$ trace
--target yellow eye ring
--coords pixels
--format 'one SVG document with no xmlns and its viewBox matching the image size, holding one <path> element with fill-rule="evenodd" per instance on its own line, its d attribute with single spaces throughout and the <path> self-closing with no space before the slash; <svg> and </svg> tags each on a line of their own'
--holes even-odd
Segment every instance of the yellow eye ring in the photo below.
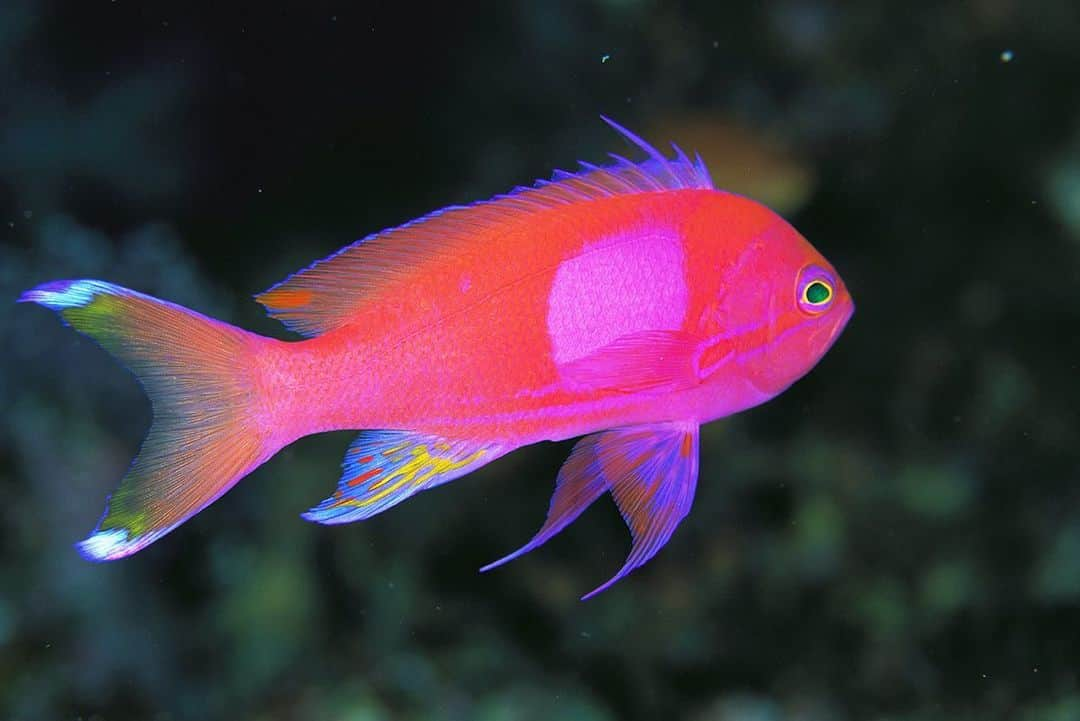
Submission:
<svg viewBox="0 0 1080 721">
<path fill-rule="evenodd" d="M 802 297 L 803 304 L 813 307 L 821 307 L 828 304 L 832 298 L 834 293 L 831 285 L 823 280 L 815 279 L 806 285 L 803 290 Z"/>
</svg>

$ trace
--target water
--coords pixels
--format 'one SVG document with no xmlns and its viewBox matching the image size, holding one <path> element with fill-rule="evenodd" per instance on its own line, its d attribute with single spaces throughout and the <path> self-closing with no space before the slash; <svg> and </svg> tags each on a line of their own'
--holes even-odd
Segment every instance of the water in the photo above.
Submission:
<svg viewBox="0 0 1080 721">
<path fill-rule="evenodd" d="M 289 335 L 247 298 L 356 238 L 449 204 L 470 202 L 626 148 L 598 118 L 605 113 L 663 147 L 671 139 L 703 154 L 718 182 L 775 206 L 837 266 L 860 309 L 823 363 L 775 402 L 703 429 L 700 484 L 692 511 L 665 549 L 645 567 L 586 604 L 576 598 L 616 572 L 629 546 L 625 526 L 605 499 L 546 547 L 489 575 L 475 570 L 524 542 L 540 524 L 569 443 L 532 446 L 366 522 L 329 529 L 296 517 L 331 491 L 350 433 L 297 442 L 184 527 L 131 559 L 101 566 L 84 562 L 71 547 L 92 528 L 150 420 L 139 387 L 103 353 L 37 308 L 11 305 L 0 321 L 7 347 L 0 376 L 0 717 L 7 719 L 690 719 L 694 721 L 1080 719 L 1080 342 L 1080 92 L 1080 7 L 1066 3 L 835 4 L 810 0 L 757 4 L 617 2 L 485 3 L 478 7 L 289 3 L 278 9 L 13 0 L 0 7 L 3 112 L 0 136 L 0 298 L 53 278 L 102 277 L 283 339 Z"/>
</svg>

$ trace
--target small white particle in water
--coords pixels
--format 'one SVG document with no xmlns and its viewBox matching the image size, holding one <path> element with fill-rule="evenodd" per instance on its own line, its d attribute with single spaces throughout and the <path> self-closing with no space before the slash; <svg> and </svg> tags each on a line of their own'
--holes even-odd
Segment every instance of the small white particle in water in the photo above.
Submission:
<svg viewBox="0 0 1080 721">
<path fill-rule="evenodd" d="M 592 638 L 590 633 L 586 631 L 582 631 L 580 635 L 581 635 L 582 638 L 588 639 Z"/>
<path fill-rule="evenodd" d="M 712 43 L 712 47 L 715 49 L 718 49 L 719 45 L 719 41 L 718 40 L 714 40 Z"/>
<path fill-rule="evenodd" d="M 334 15 L 330 17 L 332 22 L 336 22 L 337 21 L 337 17 L 338 16 Z"/>
<path fill-rule="evenodd" d="M 261 194 L 263 191 L 263 190 L 260 186 L 257 190 L 257 192 Z"/>
<path fill-rule="evenodd" d="M 605 63 L 612 57 L 608 54 L 604 54 L 601 58 L 601 63 Z"/>
<path fill-rule="evenodd" d="M 1000 55 L 1000 59 L 1003 63 L 1007 63 L 1013 60 L 1014 54 L 1012 50 L 1007 49 L 1002 51 Z"/>
</svg>

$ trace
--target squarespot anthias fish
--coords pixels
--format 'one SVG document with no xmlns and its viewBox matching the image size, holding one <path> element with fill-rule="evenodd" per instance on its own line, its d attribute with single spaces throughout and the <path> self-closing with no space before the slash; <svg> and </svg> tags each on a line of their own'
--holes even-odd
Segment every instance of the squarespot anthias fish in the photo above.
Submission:
<svg viewBox="0 0 1080 721">
<path fill-rule="evenodd" d="M 526 546 L 485 568 L 493 568 L 543 544 L 605 492 L 611 493 L 633 535 L 632 551 L 621 570 L 590 597 L 655 556 L 691 507 L 698 473 L 699 425 L 765 402 L 808 372 L 828 350 L 853 313 L 852 299 L 832 266 L 785 220 L 753 200 L 714 189 L 705 164 L 677 149 L 670 159 L 623 127 L 607 122 L 648 155 L 642 163 L 615 156 L 610 166 L 591 165 L 466 207 L 450 207 L 354 243 L 256 296 L 269 313 L 306 339 L 291 343 L 264 337 L 99 279 L 45 282 L 20 297 L 56 310 L 66 323 L 95 340 L 137 374 L 152 402 L 154 418 L 145 441 L 94 532 L 77 547 L 90 560 L 113 560 L 134 553 L 179 526 L 288 444 L 311 433 L 364 428 L 346 452 L 341 479 L 334 494 L 303 515 L 309 520 L 332 525 L 366 519 L 423 490 L 453 480 L 526 444 L 583 436 L 560 471 L 545 524 Z"/>
</svg>

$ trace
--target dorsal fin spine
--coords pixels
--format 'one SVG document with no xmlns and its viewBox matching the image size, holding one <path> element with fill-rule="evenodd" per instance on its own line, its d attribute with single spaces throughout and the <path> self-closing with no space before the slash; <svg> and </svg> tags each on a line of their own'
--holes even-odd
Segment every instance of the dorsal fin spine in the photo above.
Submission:
<svg viewBox="0 0 1080 721">
<path fill-rule="evenodd" d="M 420 263 L 453 256 L 476 235 L 507 222 L 518 223 L 529 216 L 566 205 L 625 195 L 687 189 L 714 189 L 699 155 L 693 164 L 677 146 L 675 159 L 665 158 L 654 146 L 606 117 L 605 122 L 649 156 L 642 164 L 614 154 L 615 166 L 601 167 L 582 161 L 580 174 L 557 170 L 553 180 L 538 180 L 533 187 L 517 187 L 510 193 L 468 206 L 451 206 L 358 241 L 292 275 L 255 298 L 290 329 L 310 337 L 349 324 L 363 302 L 386 283 L 399 281 Z"/>
</svg>

